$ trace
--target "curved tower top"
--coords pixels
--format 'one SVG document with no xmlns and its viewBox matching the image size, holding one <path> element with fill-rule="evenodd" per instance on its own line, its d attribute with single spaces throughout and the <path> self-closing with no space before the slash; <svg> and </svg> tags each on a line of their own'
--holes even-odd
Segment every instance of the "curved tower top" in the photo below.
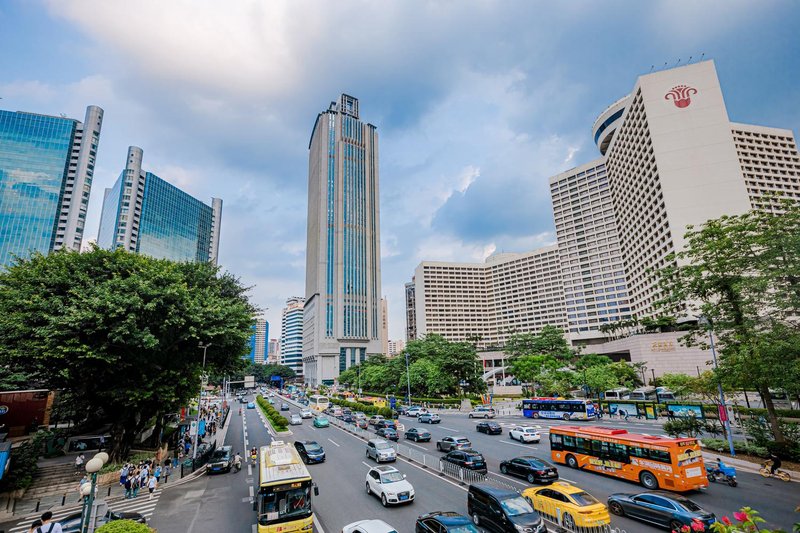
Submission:
<svg viewBox="0 0 800 533">
<path fill-rule="evenodd" d="M 630 95 L 626 95 L 613 103 L 602 112 L 595 121 L 592 130 L 593 139 L 602 155 L 605 155 L 614 133 L 617 128 L 621 123 L 624 112 L 630 100 Z"/>
</svg>

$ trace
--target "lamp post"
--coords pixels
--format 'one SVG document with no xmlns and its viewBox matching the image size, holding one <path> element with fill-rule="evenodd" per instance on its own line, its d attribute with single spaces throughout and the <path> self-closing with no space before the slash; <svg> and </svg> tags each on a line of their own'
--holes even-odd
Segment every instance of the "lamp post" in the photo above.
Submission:
<svg viewBox="0 0 800 533">
<path fill-rule="evenodd" d="M 91 476 L 91 483 L 85 483 L 81 489 L 81 493 L 85 498 L 85 508 L 81 524 L 81 533 L 92 533 L 94 530 L 94 501 L 97 478 L 98 473 L 109 459 L 108 453 L 100 452 L 86 463 L 85 469 Z"/>
<path fill-rule="evenodd" d="M 720 380 L 718 378 L 717 382 L 720 405 L 720 411 L 719 415 L 723 422 L 727 436 L 728 443 L 731 456 L 735 456 L 735 452 L 732 435 L 723 388 Z M 713 326 L 710 321 L 704 316 L 698 316 L 698 322 L 708 328 L 710 347 L 712 354 L 715 372 L 718 370 L 718 363 L 713 334 Z"/>
<path fill-rule="evenodd" d="M 408 352 L 406 351 L 404 352 L 406 365 L 407 375 L 407 405 L 411 406 L 410 384 L 409 360 Z"/>
<path fill-rule="evenodd" d="M 213 344 L 211 342 L 204 345 L 201 341 L 197 347 L 203 350 L 203 363 L 201 377 L 201 383 L 200 392 L 198 398 L 197 419 L 193 441 L 193 447 L 192 460 L 196 459 L 200 419 L 202 395 L 204 382 L 205 368 L 207 348 Z"/>
</svg>

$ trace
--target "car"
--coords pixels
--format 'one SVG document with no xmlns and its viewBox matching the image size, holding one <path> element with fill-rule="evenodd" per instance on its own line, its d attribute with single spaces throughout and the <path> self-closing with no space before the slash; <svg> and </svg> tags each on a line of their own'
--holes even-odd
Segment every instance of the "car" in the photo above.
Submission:
<svg viewBox="0 0 800 533">
<path fill-rule="evenodd" d="M 323 447 L 313 440 L 303 440 L 301 441 L 295 441 L 294 446 L 303 461 L 307 464 L 324 462 L 326 457 Z"/>
<path fill-rule="evenodd" d="M 516 489 L 502 488 L 483 483 L 470 485 L 468 490 L 467 507 L 468 512 L 474 524 L 479 526 L 486 530 L 498 533 L 514 533 L 518 532 L 537 533 L 546 533 L 547 529 L 541 515 L 535 511 L 533 507 Z"/>
<path fill-rule="evenodd" d="M 373 415 L 373 416 L 369 418 L 368 423 L 371 426 L 377 426 L 378 423 L 384 421 L 385 417 L 381 415 Z"/>
<path fill-rule="evenodd" d="M 382 429 L 384 428 L 397 429 L 397 425 L 396 421 L 387 419 L 383 420 L 381 420 L 374 424 L 375 429 Z"/>
<path fill-rule="evenodd" d="M 569 530 L 577 528 L 594 528 L 610 524 L 610 515 L 606 506 L 584 490 L 565 481 L 558 481 L 547 485 L 525 489 L 522 494 L 538 512 L 551 516 L 560 516 L 563 525 Z"/>
<path fill-rule="evenodd" d="M 513 440 L 517 440 L 522 443 L 539 443 L 541 440 L 541 436 L 535 428 L 527 426 L 516 426 L 509 431 L 509 437 Z"/>
<path fill-rule="evenodd" d="M 693 523 L 702 525 L 705 529 L 700 529 L 697 525 L 699 531 L 708 531 L 711 525 L 717 521 L 716 516 L 711 512 L 704 509 L 692 500 L 684 496 L 664 491 L 649 491 L 635 494 L 623 493 L 616 493 L 609 496 L 607 501 L 609 512 L 619 516 L 625 516 L 667 529 L 678 531 L 684 526 L 692 527 Z"/>
<path fill-rule="evenodd" d="M 471 418 L 495 418 L 496 412 L 494 408 L 483 406 L 479 406 L 469 412 L 468 417 Z"/>
<path fill-rule="evenodd" d="M 424 407 L 418 406 L 411 406 L 407 408 L 406 408 L 404 413 L 406 416 L 413 417 L 417 417 L 420 413 L 421 411 L 425 411 Z"/>
<path fill-rule="evenodd" d="M 313 419 L 313 426 L 316 428 L 325 428 L 329 426 L 329 422 L 328 418 L 322 415 L 319 415 Z"/>
<path fill-rule="evenodd" d="M 201 456 L 209 452 L 212 448 L 211 444 L 210 444 L 206 442 L 202 442 L 197 445 L 197 456 Z"/>
<path fill-rule="evenodd" d="M 375 439 L 371 439 L 367 442 L 366 449 L 366 456 L 371 458 L 379 463 L 384 461 L 389 462 L 396 461 L 396 452 L 389 442 L 383 439 L 377 438 Z"/>
<path fill-rule="evenodd" d="M 268 400 L 268 402 L 270 405 L 274 405 L 275 402 L 273 398 L 271 396 Z"/>
<path fill-rule="evenodd" d="M 459 449 L 470 448 L 472 445 L 470 440 L 464 436 L 457 436 L 445 436 L 436 443 L 436 449 L 443 452 L 447 452 L 454 449 Z"/>
<path fill-rule="evenodd" d="M 288 403 L 285 403 L 285 402 L 281 404 L 280 409 L 282 411 L 289 411 L 290 408 L 289 407 Z"/>
<path fill-rule="evenodd" d="M 293 414 L 290 416 L 289 423 L 292 425 L 302 425 L 302 417 L 298 414 Z"/>
<path fill-rule="evenodd" d="M 362 419 L 367 420 L 367 418 L 366 414 L 360 411 L 357 411 L 353 413 L 353 416 L 358 419 Z"/>
<path fill-rule="evenodd" d="M 497 435 L 502 434 L 502 427 L 498 423 L 494 422 L 482 421 L 484 422 L 479 422 L 476 426 L 476 431 L 488 434 L 489 435 Z"/>
<path fill-rule="evenodd" d="M 313 414 L 311 410 L 307 409 L 302 409 L 300 413 L 301 418 L 304 419 L 308 419 L 313 418 Z"/>
<path fill-rule="evenodd" d="M 363 520 L 346 525 L 342 529 L 342 533 L 397 533 L 394 527 L 381 520 L 373 519 Z"/>
<path fill-rule="evenodd" d="M 381 428 L 376 432 L 377 436 L 390 440 L 395 441 L 399 441 L 399 436 L 396 430 L 392 428 Z"/>
<path fill-rule="evenodd" d="M 471 448 L 467 448 L 463 449 L 456 449 L 449 452 L 441 459 L 444 461 L 466 469 L 475 471 L 484 474 L 488 473 L 486 462 L 481 453 Z"/>
<path fill-rule="evenodd" d="M 246 409 L 255 409 L 255 403 L 253 402 L 248 402 L 246 407 L 248 408 Z"/>
<path fill-rule="evenodd" d="M 146 524 L 146 519 L 141 513 L 135 512 L 116 512 L 108 510 L 104 515 L 99 517 L 97 523 L 98 527 L 108 522 L 119 520 L 131 520 L 138 523 Z M 61 526 L 63 533 L 78 533 L 82 531 L 82 512 L 75 512 L 65 517 L 57 522 Z"/>
<path fill-rule="evenodd" d="M 469 518 L 452 511 L 435 511 L 419 516 L 415 524 L 415 533 L 479 533 L 478 528 L 473 524 Z"/>
<path fill-rule="evenodd" d="M 428 423 L 433 424 L 440 423 L 442 418 L 437 414 L 425 413 L 421 413 L 423 414 L 418 415 L 417 419 L 419 423 Z"/>
<path fill-rule="evenodd" d="M 507 475 L 511 475 L 524 478 L 530 483 L 551 483 L 558 480 L 559 476 L 557 468 L 550 463 L 535 456 L 527 455 L 503 461 L 500 464 L 500 473 Z"/>
<path fill-rule="evenodd" d="M 230 472 L 232 467 L 232 461 L 233 455 L 231 446 L 222 446 L 213 451 L 206 465 L 206 472 L 209 473 Z"/>
<path fill-rule="evenodd" d="M 342 416 L 341 420 L 346 423 L 351 424 L 355 424 L 356 420 L 356 418 L 348 414 Z"/>
<path fill-rule="evenodd" d="M 383 506 L 387 507 L 391 504 L 411 503 L 414 501 L 415 493 L 413 486 L 406 479 L 406 475 L 402 473 L 394 467 L 386 465 L 382 465 L 371 468 L 366 475 L 366 490 L 367 494 L 373 494 L 379 498 Z"/>
<path fill-rule="evenodd" d="M 405 439 L 412 440 L 416 442 L 430 442 L 431 438 L 432 438 L 431 433 L 425 430 L 413 427 L 405 431 L 404 435 Z"/>
<path fill-rule="evenodd" d="M 356 420 L 355 424 L 358 428 L 363 429 L 368 429 L 368 424 L 366 419 L 364 418 L 356 418 Z"/>
</svg>

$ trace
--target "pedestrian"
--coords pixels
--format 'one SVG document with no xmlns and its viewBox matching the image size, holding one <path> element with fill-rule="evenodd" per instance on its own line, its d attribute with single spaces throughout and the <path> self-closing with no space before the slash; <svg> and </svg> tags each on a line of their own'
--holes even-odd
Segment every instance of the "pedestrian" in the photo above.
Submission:
<svg viewBox="0 0 800 533">
<path fill-rule="evenodd" d="M 42 526 L 42 522 L 40 519 L 36 519 L 31 525 L 28 533 L 36 533 L 37 529 L 41 527 Z"/>
<path fill-rule="evenodd" d="M 138 495 L 138 491 L 140 487 L 140 479 L 141 478 L 137 477 L 132 480 L 132 498 L 136 498 Z"/>
<path fill-rule="evenodd" d="M 162 473 L 162 467 L 159 465 L 157 465 L 154 470 L 153 475 L 156 480 L 159 481 Z"/>
<path fill-rule="evenodd" d="M 168 462 L 164 467 L 162 471 L 162 475 L 163 481 L 166 484 L 168 481 L 168 479 L 171 474 L 172 469 L 171 462 Z"/>
<path fill-rule="evenodd" d="M 132 478 L 128 477 L 125 481 L 124 485 L 123 485 L 125 489 L 125 499 L 129 499 L 132 498 L 133 491 L 132 490 L 133 482 Z"/>
<path fill-rule="evenodd" d="M 40 531 L 44 533 L 63 533 L 63 530 L 61 524 L 52 521 L 53 517 L 53 513 L 47 510 L 41 517 L 42 526 L 40 526 Z"/>
<path fill-rule="evenodd" d="M 151 500 L 153 496 L 154 490 L 156 489 L 157 485 L 157 480 L 155 476 L 152 476 L 149 480 L 147 487 L 148 487 L 149 495 L 148 500 Z"/>
<path fill-rule="evenodd" d="M 120 477 L 119 482 L 121 486 L 124 486 L 126 481 L 128 477 L 129 470 L 129 466 L 127 462 L 126 464 L 124 464 L 120 471 Z"/>
<path fill-rule="evenodd" d="M 668 414 L 667 416 L 668 420 L 673 421 L 675 420 L 675 415 L 674 411 L 670 409 L 669 411 L 668 409 Z"/>
<path fill-rule="evenodd" d="M 76 475 L 78 475 L 82 472 L 85 459 L 85 454 L 81 453 L 76 456 L 75 461 L 75 471 Z"/>
<path fill-rule="evenodd" d="M 83 497 L 82 490 L 83 485 L 89 482 L 88 474 L 83 476 L 79 483 L 78 490 L 79 493 L 79 497 L 78 501 L 80 502 L 84 496 Z"/>
</svg>

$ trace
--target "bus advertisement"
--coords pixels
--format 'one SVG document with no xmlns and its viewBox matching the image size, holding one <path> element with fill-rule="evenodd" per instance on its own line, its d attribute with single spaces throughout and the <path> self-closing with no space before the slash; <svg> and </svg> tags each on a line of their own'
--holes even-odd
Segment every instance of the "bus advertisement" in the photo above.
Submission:
<svg viewBox="0 0 800 533">
<path fill-rule="evenodd" d="M 596 418 L 597 415 L 593 401 L 589 400 L 569 400 L 561 398 L 532 398 L 522 400 L 522 409 L 524 417 L 533 418 L 541 418 L 571 420 L 587 420 Z"/>
<path fill-rule="evenodd" d="M 621 429 L 592 426 L 586 427 L 566 426 L 554 426 L 550 430 L 551 456 L 554 462 L 639 483 L 649 490 L 662 489 L 678 492 L 697 490 L 709 485 L 699 444 L 696 438 L 671 438 L 641 434 L 633 434 Z"/>
<path fill-rule="evenodd" d="M 260 448 L 259 483 L 258 491 L 252 507 L 257 513 L 258 533 L 278 533 L 307 532 L 312 530 L 312 490 L 314 496 L 318 496 L 318 490 L 295 448 L 290 444 L 283 441 L 274 441 L 269 445 Z"/>
</svg>

